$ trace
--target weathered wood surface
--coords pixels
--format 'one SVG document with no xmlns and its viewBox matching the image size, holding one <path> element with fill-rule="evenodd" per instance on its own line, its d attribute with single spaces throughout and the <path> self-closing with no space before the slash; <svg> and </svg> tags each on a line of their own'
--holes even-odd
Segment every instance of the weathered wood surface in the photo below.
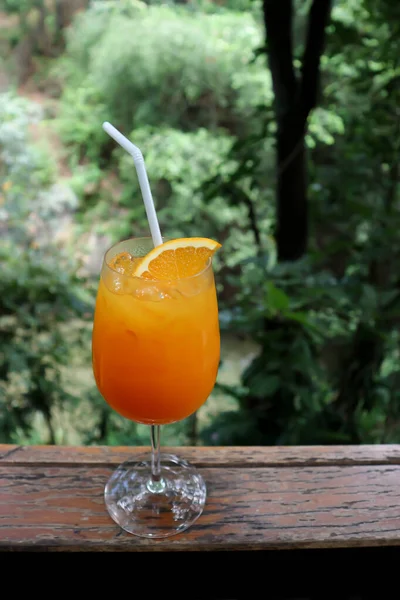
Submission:
<svg viewBox="0 0 400 600">
<path fill-rule="evenodd" d="M 110 473 L 122 461 L 144 455 L 149 449 L 100 447 L 72 448 L 55 446 L 27 447 L 0 445 L 0 550 L 28 549 L 122 551 L 155 551 L 252 550 L 342 548 L 400 546 L 400 445 L 340 447 L 298 447 L 184 448 L 168 449 L 198 466 L 207 482 L 208 492 L 207 504 L 202 516 L 189 530 L 166 540 L 145 540 L 123 532 L 110 518 L 104 506 L 103 490 Z"/>
<path fill-rule="evenodd" d="M 195 447 L 163 448 L 164 452 L 175 453 L 199 467 L 220 466 L 240 467 L 295 466 L 380 465 L 400 465 L 400 444 L 386 445 L 328 446 L 306 446 L 242 447 Z M 0 465 L 34 463 L 65 465 L 78 463 L 116 466 L 125 460 L 149 454 L 149 447 L 101 447 L 31 446 L 5 445 L 0 444 Z"/>
</svg>

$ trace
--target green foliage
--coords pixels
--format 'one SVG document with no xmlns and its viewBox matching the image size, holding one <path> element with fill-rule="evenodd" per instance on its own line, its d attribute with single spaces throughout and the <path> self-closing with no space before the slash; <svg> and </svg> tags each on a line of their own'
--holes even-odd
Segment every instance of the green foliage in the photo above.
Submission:
<svg viewBox="0 0 400 600">
<path fill-rule="evenodd" d="M 93 296 L 85 291 L 85 282 L 77 275 L 78 266 L 64 250 L 55 248 L 53 242 L 49 242 L 47 226 L 64 201 L 71 200 L 50 188 L 54 175 L 53 166 L 48 157 L 31 146 L 27 136 L 27 125 L 33 122 L 37 111 L 30 104 L 9 94 L 0 95 L 0 147 L 1 231 L 0 262 L 4 265 L 0 284 L 0 380 L 0 437 L 3 442 L 16 441 L 23 435 L 29 436 L 38 414 L 43 416 L 47 428 L 36 441 L 56 441 L 53 419 L 53 408 L 77 399 L 66 393 L 61 380 L 61 367 L 67 364 L 73 352 L 82 342 L 79 336 L 73 341 L 65 337 L 62 326 L 74 318 L 88 316 L 93 304 Z"/>
<path fill-rule="evenodd" d="M 10 196 L 8 204 L 11 211 L 15 207 L 14 199 L 26 195 L 24 206 L 28 204 L 29 200 L 35 196 L 40 189 L 40 186 L 53 181 L 54 171 L 54 163 L 36 147 L 34 147 L 28 143 L 27 132 L 28 127 L 37 123 L 41 117 L 41 110 L 37 106 L 17 97 L 10 93 L 0 94 L 0 150 L 1 154 L 0 173 L 2 187 Z"/>
<path fill-rule="evenodd" d="M 272 100 L 270 84 L 260 64 L 248 65 L 261 41 L 262 30 L 252 16 L 226 11 L 220 14 L 207 14 L 165 5 L 153 6 L 137 3 L 129 16 L 122 7 L 107 11 L 100 5 L 96 4 L 76 19 L 75 25 L 68 35 L 67 60 L 63 59 L 63 69 L 68 73 L 66 95 L 64 102 L 67 112 L 71 99 L 68 83 L 75 89 L 87 87 L 96 91 L 92 99 L 86 98 L 88 116 L 92 107 L 100 102 L 107 107 L 109 119 L 125 130 L 146 126 L 166 126 L 192 130 L 200 126 L 215 130 L 222 126 L 232 131 L 245 126 L 245 120 L 256 103 Z"/>
<path fill-rule="evenodd" d="M 66 146 L 76 148 L 77 152 L 72 152 L 70 161 L 73 168 L 76 168 L 79 163 L 84 159 L 101 165 L 102 161 L 102 148 L 105 142 L 104 137 L 104 133 L 99 125 L 107 119 L 107 108 L 100 100 L 99 92 L 94 88 L 84 86 L 75 88 L 67 88 L 64 93 L 62 114 L 57 122 L 57 128 Z"/>
<path fill-rule="evenodd" d="M 38 412 L 43 415 L 48 430 L 42 434 L 41 441 L 56 442 L 52 416 L 54 408 L 78 399 L 65 391 L 62 383 L 60 366 L 68 365 L 73 349 L 82 341 L 66 338 L 60 324 L 88 311 L 91 305 L 83 292 L 83 281 L 67 271 L 66 265 L 59 256 L 50 257 L 34 248 L 20 249 L 8 243 L 0 252 L 0 258 L 5 267 L 2 274 L 0 311 L 1 347 L 1 371 L 0 402 L 2 418 L 0 433 L 3 442 L 17 441 L 19 435 L 29 433 Z"/>
<path fill-rule="evenodd" d="M 273 97 L 270 75 L 260 49 L 264 43 L 260 1 L 232 0 L 221 5 L 203 1 L 180 4 L 126 0 L 93 2 L 88 10 L 79 14 L 68 31 L 66 51 L 53 68 L 63 88 L 56 125 L 69 154 L 71 193 L 56 182 L 54 165 L 46 154 L 26 142 L 27 126 L 43 117 L 37 109 L 8 94 L 0 96 L 1 258 L 6 266 L 1 283 L 0 321 L 1 333 L 0 439 L 59 440 L 53 415 L 61 407 L 70 412 L 77 409 L 78 397 L 63 379 L 63 369 L 79 355 L 90 365 L 88 353 L 93 295 L 90 279 L 82 277 L 79 263 L 54 243 L 53 226 L 66 207 L 79 220 L 80 232 L 105 235 L 110 241 L 147 232 L 147 224 L 133 161 L 101 130 L 101 121 L 110 120 L 143 150 L 163 233 L 169 237 L 206 234 L 224 243 L 216 261 L 222 331 L 252 339 L 258 352 L 245 366 L 238 385 L 217 384 L 217 391 L 233 398 L 235 410 L 220 413 L 205 427 L 199 427 L 203 444 L 290 444 L 395 442 L 400 440 L 399 294 L 400 225 L 399 196 L 400 17 L 398 4 L 377 0 L 335 1 L 322 66 L 321 102 L 310 116 L 306 139 L 308 150 L 310 218 L 310 252 L 306 259 L 292 264 L 277 264 L 274 238 L 275 216 L 275 165 Z M 147 443 L 147 431 L 115 415 L 90 383 L 85 396 L 91 415 L 90 427 L 82 420 L 75 427 L 84 443 Z M 300 70 L 307 3 L 296 2 L 294 68 Z M 185 443 L 188 438 L 184 423 L 167 429 L 168 443 Z M 47 433 L 38 434 L 33 427 L 38 412 L 43 415 Z M 72 326 L 90 320 L 87 329 Z"/>
<path fill-rule="evenodd" d="M 310 152 L 312 228 L 311 251 L 307 260 L 290 265 L 266 265 L 265 248 L 261 244 L 259 256 L 237 280 L 239 304 L 229 325 L 249 334 L 259 342 L 259 353 L 243 374 L 240 389 L 229 390 L 237 400 L 239 413 L 223 414 L 203 433 L 206 443 L 341 443 L 384 442 L 400 439 L 397 348 L 400 301 L 395 265 L 400 255 L 398 232 L 400 226 L 398 177 L 400 141 L 398 110 L 400 88 L 398 84 L 398 7 L 360 1 L 336 3 L 329 31 L 328 46 L 323 61 L 324 96 L 322 106 L 314 112 L 310 120 L 307 140 Z M 259 181 L 253 168 L 248 174 L 254 181 Z M 389 363 L 391 375 L 385 372 Z"/>
<path fill-rule="evenodd" d="M 34 7 L 38 4 L 38 0 L 4 0 L 4 8 L 5 12 L 12 13 L 16 13 L 20 14 L 28 11 Z"/>
<path fill-rule="evenodd" d="M 23 61 L 31 62 L 34 55 L 46 54 L 55 55 L 58 51 L 57 45 L 59 41 L 55 25 L 56 21 L 57 4 L 56 0 L 3 0 L 2 7 L 5 13 L 11 14 L 17 16 L 17 22 L 11 26 L 8 40 L 11 48 L 20 43 L 30 49 L 28 55 L 23 55 Z"/>
<path fill-rule="evenodd" d="M 381 442 L 396 441 L 400 432 L 397 381 L 400 373 L 397 360 L 399 333 L 383 327 L 382 316 L 386 314 L 386 302 L 379 303 L 371 294 L 371 287 L 357 276 L 341 280 L 317 268 L 317 264 L 307 262 L 293 265 L 277 265 L 271 269 L 260 268 L 256 281 L 265 280 L 265 286 L 257 291 L 254 285 L 250 288 L 251 294 L 242 293 L 240 303 L 229 324 L 230 328 L 250 335 L 259 343 L 259 352 L 243 373 L 240 387 L 223 386 L 223 391 L 236 398 L 239 412 L 223 413 L 203 431 L 203 442 L 209 444 L 297 444 Z M 398 304 L 399 295 L 396 291 L 391 297 Z"/>
<path fill-rule="evenodd" d="M 102 120 L 110 120 L 127 132 L 144 153 L 162 226 L 167 227 L 169 236 L 185 235 L 207 228 L 210 235 L 223 239 L 225 245 L 220 259 L 232 268 L 255 253 L 253 234 L 249 226 L 249 206 L 256 213 L 262 235 L 268 236 L 271 224 L 272 174 L 273 149 L 271 137 L 261 140 L 258 132 L 266 127 L 259 123 L 260 106 L 272 104 L 271 84 L 262 59 L 255 59 L 255 53 L 262 40 L 262 30 L 259 22 L 250 14 L 246 15 L 225 10 L 202 12 L 199 6 L 149 6 L 138 4 L 95 3 L 88 11 L 79 15 L 68 35 L 67 50 L 59 65 L 66 75 L 58 126 L 64 141 L 70 148 L 72 164 L 90 160 L 115 171 L 124 188 L 110 196 L 101 194 L 95 205 L 82 205 L 84 223 L 98 223 L 97 231 L 109 234 L 115 239 L 147 230 L 136 174 L 129 156 L 113 150 L 115 146 L 99 127 Z M 241 151 L 242 140 L 251 134 L 254 138 L 250 158 L 257 166 L 259 179 L 256 186 L 246 177 L 247 157 Z M 209 186 L 207 192 L 199 189 L 210 176 L 226 183 L 226 188 L 215 193 Z M 240 179 L 233 185 L 229 175 L 237 162 L 243 163 Z M 223 161 L 232 146 L 238 150 L 232 160 Z M 234 199 L 229 207 L 227 196 Z"/>
<path fill-rule="evenodd" d="M 195 133 L 187 133 L 167 128 L 158 129 L 142 128 L 132 132 L 130 137 L 142 148 L 146 158 L 146 166 L 151 181 L 161 227 L 168 228 L 168 237 L 183 237 L 189 235 L 200 235 L 205 228 L 213 235 L 219 236 L 224 228 L 237 225 L 243 217 L 243 210 L 221 206 L 221 199 L 216 197 L 211 205 L 205 205 L 200 189 L 202 185 L 211 174 L 224 173 L 228 174 L 232 167 L 225 159 L 232 144 L 231 138 L 223 134 L 217 135 L 200 128 Z M 131 157 L 119 150 L 119 178 L 126 184 L 120 201 L 127 207 L 135 206 L 131 212 L 131 220 L 137 223 L 141 220 L 143 230 L 148 229 L 136 173 Z"/>
</svg>

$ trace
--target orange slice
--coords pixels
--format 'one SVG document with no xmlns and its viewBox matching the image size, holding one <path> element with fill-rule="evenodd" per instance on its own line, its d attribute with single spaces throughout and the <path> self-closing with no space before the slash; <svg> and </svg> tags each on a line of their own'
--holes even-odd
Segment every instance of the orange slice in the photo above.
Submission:
<svg viewBox="0 0 400 600">
<path fill-rule="evenodd" d="M 181 238 L 168 241 L 156 247 L 147 254 L 141 261 L 134 272 L 134 276 L 138 276 L 144 278 L 158 280 L 178 280 L 184 278 L 193 276 L 202 271 L 206 267 L 208 259 L 222 246 L 217 242 L 207 238 L 194 238 Z"/>
</svg>

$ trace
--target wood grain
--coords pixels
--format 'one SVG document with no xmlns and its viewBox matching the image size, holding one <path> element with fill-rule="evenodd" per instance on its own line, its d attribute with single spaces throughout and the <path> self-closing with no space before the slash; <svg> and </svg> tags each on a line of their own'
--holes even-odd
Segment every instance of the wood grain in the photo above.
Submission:
<svg viewBox="0 0 400 600">
<path fill-rule="evenodd" d="M 191 551 L 350 548 L 400 545 L 400 480 L 399 447 L 318 448 L 195 448 L 178 448 L 178 453 L 199 466 L 208 486 L 207 504 L 203 515 L 188 531 L 166 540 L 145 540 L 123 532 L 110 518 L 104 506 L 103 492 L 106 481 L 116 464 L 135 454 L 138 450 L 131 448 L 84 448 L 0 446 L 0 550 L 35 549 L 43 548 L 61 551 Z"/>
<path fill-rule="evenodd" d="M 191 447 L 163 448 L 163 451 L 179 455 L 198 467 L 257 467 L 277 466 L 281 467 L 347 465 L 400 465 L 400 445 L 323 446 L 261 447 Z M 17 464 L 69 465 L 82 464 L 105 466 L 115 466 L 129 459 L 135 459 L 149 453 L 149 447 L 112 447 L 100 446 L 78 447 L 54 446 L 21 446 L 0 444 L 0 465 Z"/>
</svg>

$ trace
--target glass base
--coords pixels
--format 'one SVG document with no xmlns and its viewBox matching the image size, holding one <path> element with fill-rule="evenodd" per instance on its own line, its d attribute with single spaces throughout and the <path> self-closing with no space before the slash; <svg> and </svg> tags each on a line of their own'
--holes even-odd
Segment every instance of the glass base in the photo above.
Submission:
<svg viewBox="0 0 400 600">
<path fill-rule="evenodd" d="M 124 530 L 137 536 L 149 538 L 165 538 L 179 533 L 187 529 L 202 513 L 206 499 L 206 486 L 202 477 L 195 468 L 185 461 L 169 454 L 161 454 L 161 479 L 157 482 L 151 481 L 151 461 L 132 462 L 128 461 L 120 465 L 112 474 L 106 485 L 104 495 L 106 507 L 113 520 Z"/>
</svg>

